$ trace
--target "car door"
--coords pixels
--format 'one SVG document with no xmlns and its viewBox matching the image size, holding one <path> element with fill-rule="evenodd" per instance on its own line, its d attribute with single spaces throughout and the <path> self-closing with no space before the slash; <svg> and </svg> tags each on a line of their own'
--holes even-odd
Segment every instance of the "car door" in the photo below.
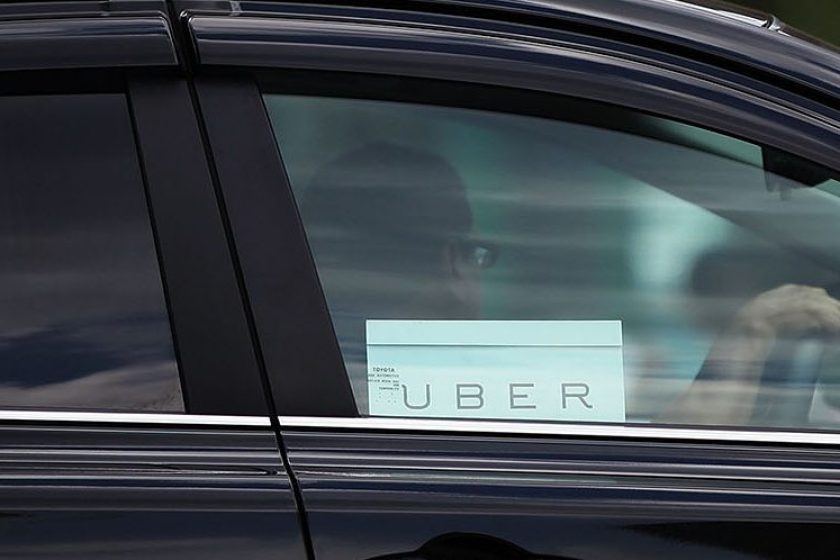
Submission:
<svg viewBox="0 0 840 560">
<path fill-rule="evenodd" d="M 233 10 L 180 1 L 181 16 L 195 44 L 197 92 L 292 473 L 299 486 L 314 558 L 483 558 L 829 558 L 835 555 L 838 509 L 833 347 L 822 320 L 766 338 L 737 321 L 756 326 L 769 301 L 798 313 L 800 297 L 811 311 L 836 304 L 837 116 L 821 93 L 793 92 L 713 58 L 639 45 L 626 36 L 599 34 L 571 25 L 537 26 L 532 18 L 444 8 L 430 12 L 239 2 Z"/>
<path fill-rule="evenodd" d="M 0 554 L 3 558 L 305 558 L 295 501 L 272 427 L 232 260 L 188 86 L 180 66 L 165 2 L 123 2 L 13 3 L 0 7 L 0 196 L 2 200 L 0 334 Z"/>
</svg>

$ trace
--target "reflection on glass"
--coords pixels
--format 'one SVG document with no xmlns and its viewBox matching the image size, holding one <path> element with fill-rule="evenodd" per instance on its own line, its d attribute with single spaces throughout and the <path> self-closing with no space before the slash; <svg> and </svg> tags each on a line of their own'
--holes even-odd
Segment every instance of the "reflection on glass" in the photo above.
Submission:
<svg viewBox="0 0 840 560">
<path fill-rule="evenodd" d="M 0 97 L 0 407 L 46 407 L 129 410 L 183 411 L 183 402 L 145 197 L 125 97 L 117 94 Z"/>
<path fill-rule="evenodd" d="M 368 413 L 365 325 L 369 319 L 622 321 L 626 421 L 732 425 L 836 425 L 840 419 L 840 382 L 836 335 L 840 330 L 838 291 L 840 224 L 836 182 L 825 176 L 818 187 L 767 170 L 768 151 L 739 140 L 667 120 L 616 111 L 614 128 L 603 128 L 603 107 L 578 108 L 572 122 L 481 111 L 353 99 L 266 95 L 266 102 L 286 162 L 360 411 Z"/>
</svg>

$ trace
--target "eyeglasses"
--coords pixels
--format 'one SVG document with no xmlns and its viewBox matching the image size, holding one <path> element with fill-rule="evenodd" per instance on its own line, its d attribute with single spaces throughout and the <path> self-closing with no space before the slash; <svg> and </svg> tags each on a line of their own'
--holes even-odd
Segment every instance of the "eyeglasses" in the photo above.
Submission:
<svg viewBox="0 0 840 560">
<path fill-rule="evenodd" d="M 478 240 L 467 238 L 457 240 L 457 244 L 462 256 L 471 264 L 481 269 L 486 269 L 492 267 L 495 263 L 497 259 L 499 251 L 498 246 L 493 243 L 482 240 Z"/>
</svg>

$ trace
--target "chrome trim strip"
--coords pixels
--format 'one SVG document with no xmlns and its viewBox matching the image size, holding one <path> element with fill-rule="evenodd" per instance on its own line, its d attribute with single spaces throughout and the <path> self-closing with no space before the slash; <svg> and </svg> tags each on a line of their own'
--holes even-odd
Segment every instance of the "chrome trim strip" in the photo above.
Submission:
<svg viewBox="0 0 840 560">
<path fill-rule="evenodd" d="M 9 421 L 69 422 L 100 423 L 151 424 L 227 426 L 246 426 L 271 427 L 270 417 L 252 416 L 227 416 L 156 413 L 122 413 L 100 412 L 78 412 L 27 410 L 0 410 L 0 422 Z"/>
<path fill-rule="evenodd" d="M 630 439 L 681 440 L 719 442 L 764 443 L 789 443 L 840 446 L 840 433 L 781 431 L 755 431 L 743 429 L 676 427 L 661 427 L 650 425 L 564 424 L 521 422 L 427 419 L 423 418 L 392 418 L 388 417 L 348 418 L 280 416 L 279 421 L 282 429 L 293 428 L 374 430 L 491 434 L 542 435 L 621 438 Z"/>
</svg>

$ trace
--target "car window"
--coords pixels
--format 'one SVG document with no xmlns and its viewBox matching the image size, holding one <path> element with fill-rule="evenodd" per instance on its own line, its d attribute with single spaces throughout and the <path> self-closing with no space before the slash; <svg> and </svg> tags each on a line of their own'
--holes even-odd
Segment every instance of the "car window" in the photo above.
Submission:
<svg viewBox="0 0 840 560">
<path fill-rule="evenodd" d="M 361 415 L 589 422 L 655 422 L 723 425 L 834 426 L 840 421 L 840 283 L 840 199 L 835 175 L 788 155 L 712 131 L 635 112 L 578 102 L 569 120 L 395 101 L 269 93 L 263 96 L 282 153 L 359 410 Z"/>
<path fill-rule="evenodd" d="M 144 189 L 125 95 L 116 93 L 0 96 L 0 407 L 184 411 L 178 374 Z"/>
</svg>

